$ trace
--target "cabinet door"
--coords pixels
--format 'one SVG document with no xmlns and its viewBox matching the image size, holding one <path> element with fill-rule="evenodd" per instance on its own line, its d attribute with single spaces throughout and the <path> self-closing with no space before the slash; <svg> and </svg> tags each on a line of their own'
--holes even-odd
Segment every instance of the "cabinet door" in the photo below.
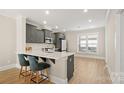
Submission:
<svg viewBox="0 0 124 93">
<path fill-rule="evenodd" d="M 40 30 L 37 30 L 36 33 L 36 42 L 39 43 L 44 43 L 44 32 Z"/>
<path fill-rule="evenodd" d="M 26 24 L 26 43 L 34 43 L 36 40 L 36 26 L 30 25 L 31 24 Z"/>
<path fill-rule="evenodd" d="M 27 24 L 26 25 L 26 43 L 31 43 L 31 34 L 32 36 L 31 31 L 31 25 Z"/>
<path fill-rule="evenodd" d="M 45 37 L 48 38 L 49 36 L 49 31 L 47 30 L 45 30 Z"/>
<path fill-rule="evenodd" d="M 41 37 L 41 43 L 44 43 L 44 37 L 45 39 L 44 32 L 45 31 L 40 31 L 41 35 L 40 33 Z"/>
<path fill-rule="evenodd" d="M 47 38 L 51 38 L 52 31 L 46 30 L 45 31 L 45 37 Z"/>
<path fill-rule="evenodd" d="M 31 38 L 31 43 L 36 43 L 37 38 L 36 34 L 37 35 L 36 31 L 36 27 L 35 26 L 31 26 L 31 35 L 30 40 Z"/>
<path fill-rule="evenodd" d="M 72 78 L 74 70 L 74 55 L 70 55 L 72 56 L 68 56 L 67 65 L 67 75 L 68 81 Z"/>
<path fill-rule="evenodd" d="M 51 37 L 53 41 L 54 45 L 55 43 L 55 34 L 53 33 L 51 33 Z"/>
<path fill-rule="evenodd" d="M 40 43 L 41 42 L 40 37 L 41 37 L 40 32 L 39 30 L 36 30 L 35 35 L 35 43 Z"/>
</svg>

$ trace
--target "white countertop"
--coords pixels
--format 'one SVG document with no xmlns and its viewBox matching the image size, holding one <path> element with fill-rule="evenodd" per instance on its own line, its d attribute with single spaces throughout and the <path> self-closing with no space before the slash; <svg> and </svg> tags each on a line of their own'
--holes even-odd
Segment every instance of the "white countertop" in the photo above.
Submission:
<svg viewBox="0 0 124 93">
<path fill-rule="evenodd" d="M 63 57 L 68 57 L 66 56 L 74 55 L 74 53 L 72 52 L 56 52 L 56 51 L 51 53 L 39 51 L 32 51 L 30 52 L 25 52 L 24 54 L 36 56 L 47 58 L 55 59 L 59 59 Z"/>
</svg>

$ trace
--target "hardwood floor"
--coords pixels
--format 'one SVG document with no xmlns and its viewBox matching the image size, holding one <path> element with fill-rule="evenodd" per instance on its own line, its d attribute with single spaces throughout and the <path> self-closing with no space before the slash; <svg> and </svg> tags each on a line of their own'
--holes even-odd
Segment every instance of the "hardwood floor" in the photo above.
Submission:
<svg viewBox="0 0 124 93">
<path fill-rule="evenodd" d="M 30 76 L 29 75 L 26 79 L 26 83 L 25 80 L 25 79 L 22 75 L 19 79 L 19 69 L 15 68 L 10 69 L 5 71 L 1 71 L 0 74 L 0 84 L 29 84 L 30 81 L 29 80 Z M 41 83 L 44 84 L 51 84 L 53 83 L 46 80 L 45 80 Z M 31 82 L 32 85 L 34 82 Z"/>
<path fill-rule="evenodd" d="M 77 57 L 79 58 L 75 58 L 75 69 L 73 78 L 68 82 L 71 84 L 109 84 L 113 82 L 111 80 L 109 74 L 106 68 L 105 67 L 105 62 L 103 60 L 93 59 L 85 58 L 81 58 Z M 13 68 L 5 71 L 1 71 L 0 74 L 0 83 L 3 84 L 22 84 L 29 83 L 29 81 L 28 79 L 26 83 L 25 80 L 22 76 L 19 80 L 19 69 L 15 68 Z M 46 80 L 41 83 L 43 84 L 51 84 L 53 83 Z"/>
<path fill-rule="evenodd" d="M 105 66 L 105 61 L 103 60 L 95 59 L 85 58 L 81 58 L 77 57 L 79 58 L 75 58 L 75 70 L 73 78 L 71 79 L 69 83 L 74 84 L 108 84 L 112 83 L 112 82 L 109 75 L 107 68 Z"/>
</svg>

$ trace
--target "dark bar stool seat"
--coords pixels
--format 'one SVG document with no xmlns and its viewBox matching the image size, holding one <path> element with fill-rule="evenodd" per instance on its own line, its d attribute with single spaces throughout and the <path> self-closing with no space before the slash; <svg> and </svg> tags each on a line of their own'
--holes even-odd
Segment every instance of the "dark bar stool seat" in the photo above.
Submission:
<svg viewBox="0 0 124 93">
<path fill-rule="evenodd" d="M 28 75 L 29 70 L 27 70 L 27 67 L 30 66 L 29 63 L 29 61 L 25 59 L 26 55 L 22 54 L 18 54 L 19 62 L 21 66 L 20 72 L 19 75 L 19 79 L 21 75 L 22 76 L 25 77 L 25 81 L 26 81 L 26 77 L 30 75 L 29 73 Z M 24 70 L 24 68 L 25 68 L 25 69 Z"/>
<path fill-rule="evenodd" d="M 31 71 L 30 80 L 30 84 L 32 80 L 33 82 L 38 83 L 39 83 L 44 80 L 49 79 L 48 69 L 50 66 L 50 64 L 46 63 L 41 62 L 43 63 L 38 63 L 38 62 L 35 56 L 28 56 L 30 67 Z M 46 73 L 47 75 L 42 74 L 43 69 L 44 70 L 46 70 Z M 40 72 L 42 73 L 39 73 Z M 43 77 L 44 77 L 44 78 L 43 79 Z"/>
</svg>

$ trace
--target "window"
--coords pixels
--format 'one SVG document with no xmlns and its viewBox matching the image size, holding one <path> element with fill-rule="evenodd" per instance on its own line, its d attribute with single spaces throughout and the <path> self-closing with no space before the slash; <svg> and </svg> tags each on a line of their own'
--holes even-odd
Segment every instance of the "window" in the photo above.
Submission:
<svg viewBox="0 0 124 93">
<path fill-rule="evenodd" d="M 96 53 L 97 52 L 98 38 L 98 33 L 91 33 L 93 34 L 88 34 L 79 36 L 79 52 L 92 53 Z"/>
<path fill-rule="evenodd" d="M 79 50 L 83 52 L 86 52 L 87 51 L 87 47 L 86 43 L 87 39 L 86 41 L 86 36 L 80 36 L 79 43 Z"/>
</svg>

